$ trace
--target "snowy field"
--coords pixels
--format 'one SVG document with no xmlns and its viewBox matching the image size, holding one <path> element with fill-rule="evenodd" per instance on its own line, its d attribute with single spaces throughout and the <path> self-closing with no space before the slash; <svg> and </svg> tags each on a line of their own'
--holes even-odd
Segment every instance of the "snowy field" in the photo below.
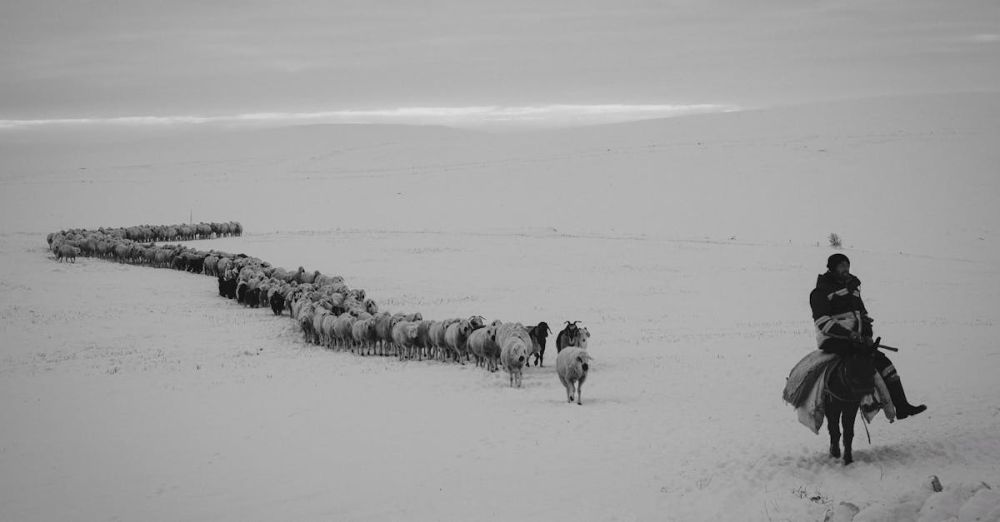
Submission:
<svg viewBox="0 0 1000 522">
<path fill-rule="evenodd" d="M 77 135 L 27 130 L 0 136 L 0 520 L 824 520 L 1000 520 L 1000 282 L 1000 95 L 970 94 L 869 99 L 574 129 L 493 133 L 436 127 L 318 126 L 263 130 L 213 129 Z M 475 314 L 522 322 L 581 320 L 591 331 L 592 368 L 579 406 L 567 404 L 554 370 L 554 348 L 545 367 L 528 369 L 522 390 L 508 387 L 505 375 L 453 364 L 358 357 L 304 344 L 290 319 L 221 299 L 213 278 L 81 258 L 74 264 L 57 264 L 45 249 L 44 234 L 64 228 L 197 221 L 240 220 L 245 236 L 191 243 L 343 276 L 391 311 L 418 311 L 433 319 Z M 807 296 L 831 251 L 824 242 L 831 231 L 841 234 L 880 336 L 903 351 L 893 356 L 912 400 L 929 404 L 926 414 L 890 425 L 881 415 L 871 427 L 871 445 L 858 425 L 853 466 L 827 457 L 827 437 L 807 431 L 780 397 L 788 371 L 815 343 Z M 931 491 L 930 476 L 939 476 L 945 491 Z"/>
</svg>

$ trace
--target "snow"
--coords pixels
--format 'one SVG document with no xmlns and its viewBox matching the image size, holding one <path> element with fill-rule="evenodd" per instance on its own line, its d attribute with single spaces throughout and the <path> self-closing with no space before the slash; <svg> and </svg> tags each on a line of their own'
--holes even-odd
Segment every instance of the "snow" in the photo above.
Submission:
<svg viewBox="0 0 1000 522">
<path fill-rule="evenodd" d="M 318 126 L 262 130 L 220 128 L 80 135 L 29 130 L 0 136 L 0 520 L 318 520 L 998 520 L 1000 476 L 998 314 L 1000 157 L 1000 95 L 972 94 L 878 98 L 564 130 L 485 132 L 434 127 Z M 241 220 L 247 235 L 192 243 L 196 247 L 246 252 L 283 266 L 335 272 L 392 311 L 420 311 L 427 319 L 472 315 L 523 322 L 581 320 L 591 333 L 592 362 L 581 405 L 567 404 L 550 353 L 545 368 L 527 368 L 522 389 L 510 389 L 505 375 L 453 364 L 358 357 L 305 344 L 289 319 L 221 299 L 213 278 L 89 259 L 57 264 L 45 250 L 44 234 L 61 228 L 183 222 L 191 212 L 196 220 Z M 869 446 L 859 425 L 849 468 L 826 456 L 827 438 L 804 429 L 780 397 L 786 373 L 815 342 L 806 298 L 827 257 L 826 236 L 841 234 L 880 336 L 903 351 L 893 355 L 911 400 L 929 404 L 925 414 L 891 424 L 878 417 Z M 945 487 L 936 494 L 928 484 L 933 474 Z"/>
</svg>

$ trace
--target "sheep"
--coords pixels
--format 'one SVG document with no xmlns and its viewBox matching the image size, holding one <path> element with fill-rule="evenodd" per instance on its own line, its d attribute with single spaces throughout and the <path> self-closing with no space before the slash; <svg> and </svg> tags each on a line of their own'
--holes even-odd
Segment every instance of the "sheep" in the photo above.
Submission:
<svg viewBox="0 0 1000 522">
<path fill-rule="evenodd" d="M 310 274 L 307 274 L 303 272 L 300 276 L 300 281 L 303 283 L 310 284 L 314 283 L 315 280 L 321 273 L 317 270 Z M 303 270 L 301 266 L 299 270 Z"/>
<path fill-rule="evenodd" d="M 529 332 L 521 323 L 504 323 L 495 327 L 497 330 L 497 343 L 502 346 L 507 340 L 515 338 L 521 340 L 527 350 L 531 351 L 532 341 Z"/>
<path fill-rule="evenodd" d="M 500 349 L 496 342 L 497 338 L 497 327 L 490 326 L 473 331 L 469 336 L 467 343 L 469 351 L 475 358 L 477 367 L 486 364 L 489 371 L 496 371 L 496 360 L 500 354 Z"/>
<path fill-rule="evenodd" d="M 473 330 L 477 330 L 485 326 L 485 319 L 483 316 L 476 315 L 469 317 L 468 320 Z"/>
<path fill-rule="evenodd" d="M 233 266 L 233 259 L 229 257 L 224 257 L 219 259 L 216 265 L 216 273 L 224 273 Z"/>
<path fill-rule="evenodd" d="M 378 341 L 378 349 L 377 353 L 381 355 L 385 355 L 392 342 L 392 328 L 395 323 L 393 321 L 394 317 L 386 311 L 375 315 L 376 326 L 376 330 Z"/>
<path fill-rule="evenodd" d="M 419 359 L 423 359 L 424 355 L 431 356 L 431 350 L 434 348 L 433 341 L 430 334 L 430 329 L 434 322 L 429 320 L 417 321 L 418 329 L 418 336 L 415 344 L 419 351 L 418 355 Z"/>
<path fill-rule="evenodd" d="M 334 340 L 337 345 L 343 347 L 350 345 L 353 341 L 352 333 L 353 325 L 356 320 L 354 317 L 347 314 L 343 314 L 334 319 L 333 328 Z"/>
<path fill-rule="evenodd" d="M 75 263 L 76 257 L 81 253 L 81 249 L 77 247 L 66 244 L 62 244 L 55 250 L 56 259 L 61 262 L 66 259 L 68 259 Z"/>
<path fill-rule="evenodd" d="M 445 343 L 450 353 L 454 355 L 456 360 L 464 364 L 462 357 L 466 355 L 468 350 L 467 343 L 468 336 L 473 330 L 470 322 L 466 319 L 450 324 L 445 331 Z"/>
<path fill-rule="evenodd" d="M 286 283 L 290 283 L 295 280 L 295 275 L 289 272 L 285 269 L 281 267 L 277 267 L 271 272 L 271 277 L 282 281 Z"/>
<path fill-rule="evenodd" d="M 359 347 L 358 353 L 362 355 L 366 355 L 366 349 L 369 355 L 377 340 L 376 325 L 374 318 L 368 318 L 366 319 L 361 319 L 353 323 L 352 330 L 352 337 L 355 345 Z"/>
<path fill-rule="evenodd" d="M 574 397 L 578 405 L 582 405 L 582 385 L 586 379 L 589 369 L 589 362 L 593 359 L 585 349 L 580 347 L 567 347 L 557 355 L 556 367 L 559 378 L 566 390 L 569 404 L 574 402 Z"/>
<path fill-rule="evenodd" d="M 452 322 L 456 322 L 459 320 L 455 319 L 453 320 L 437 321 L 433 321 L 428 328 L 428 336 L 430 340 L 430 345 L 435 351 L 434 358 L 440 357 L 442 361 L 445 360 L 445 354 L 446 346 L 445 335 L 448 327 Z"/>
<path fill-rule="evenodd" d="M 282 315 L 283 310 L 285 306 L 285 302 L 284 295 L 276 288 L 272 288 L 270 294 L 269 299 L 269 303 L 271 308 L 274 315 L 278 316 Z"/>
<path fill-rule="evenodd" d="M 534 362 L 534 366 L 544 366 L 543 361 L 547 338 L 551 331 L 548 324 L 544 321 L 542 321 L 535 326 L 529 329 L 529 334 L 537 350 Z"/>
<path fill-rule="evenodd" d="M 511 387 L 522 387 L 522 370 L 528 356 L 528 348 L 524 341 L 517 337 L 508 337 L 501 345 L 501 362 L 508 373 Z"/>
<path fill-rule="evenodd" d="M 247 282 L 241 281 L 237 284 L 235 297 L 237 302 L 241 304 L 246 304 L 246 298 L 249 287 Z"/>
<path fill-rule="evenodd" d="M 313 325 L 313 318 L 314 306 L 311 301 L 305 301 L 302 305 L 297 314 L 296 319 L 303 333 L 304 341 L 309 342 L 314 338 Z"/>
<path fill-rule="evenodd" d="M 557 334 L 556 342 L 557 348 L 557 353 L 569 346 L 576 346 L 578 342 L 579 330 L 577 323 L 581 321 L 566 321 L 564 329 Z"/>
<path fill-rule="evenodd" d="M 317 307 L 313 315 L 313 323 L 312 327 L 314 344 L 330 347 L 332 343 L 327 330 L 323 329 L 333 321 L 328 318 L 334 317 L 331 313 L 325 309 Z"/>
<path fill-rule="evenodd" d="M 270 302 L 270 294 L 272 279 L 265 279 L 261 281 L 258 287 L 258 307 L 265 307 L 269 306 Z"/>
<path fill-rule="evenodd" d="M 206 275 L 213 276 L 217 275 L 217 268 L 219 257 L 214 255 L 210 255 L 205 258 L 204 262 L 203 273 Z"/>
<path fill-rule="evenodd" d="M 334 326 L 338 316 L 321 307 L 317 307 L 316 315 L 321 315 L 321 321 L 317 324 L 314 320 L 314 326 L 318 327 L 317 333 L 321 344 L 328 348 L 333 348 L 335 339 Z"/>
<path fill-rule="evenodd" d="M 399 359 L 412 358 L 412 351 L 418 337 L 418 323 L 407 321 L 400 321 L 393 326 L 392 331 L 393 342 L 397 347 Z"/>
<path fill-rule="evenodd" d="M 168 267 L 171 263 L 174 256 L 173 252 L 164 248 L 160 248 L 155 252 L 153 262 L 154 266 L 161 267 Z M 111 248 L 109 244 L 105 243 L 99 244 L 98 248 L 99 252 L 102 252 L 102 257 L 106 257 Z M 218 270 L 218 266 L 216 266 L 216 276 L 225 272 Z"/>
<path fill-rule="evenodd" d="M 301 313 L 305 310 L 307 305 L 312 305 L 311 301 L 307 298 L 304 295 L 300 294 L 293 299 L 290 310 L 290 314 L 293 319 L 298 319 Z"/>
<path fill-rule="evenodd" d="M 342 284 L 345 282 L 341 276 L 329 276 L 322 274 L 317 274 L 313 282 L 315 284 L 318 286 L 331 286 L 335 284 Z"/>
</svg>

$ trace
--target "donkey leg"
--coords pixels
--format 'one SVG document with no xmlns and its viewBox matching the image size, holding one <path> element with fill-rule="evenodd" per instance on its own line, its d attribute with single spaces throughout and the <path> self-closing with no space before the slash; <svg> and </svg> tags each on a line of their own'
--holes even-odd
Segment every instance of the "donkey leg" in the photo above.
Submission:
<svg viewBox="0 0 1000 522">
<path fill-rule="evenodd" d="M 853 462 L 852 447 L 852 443 L 854 435 L 854 427 L 858 411 L 859 405 L 846 406 L 843 415 L 843 429 L 844 451 L 844 464 L 848 465 Z"/>
<path fill-rule="evenodd" d="M 840 429 L 840 408 L 830 402 L 826 406 L 826 410 L 825 414 L 827 422 L 830 439 L 830 446 L 829 448 L 830 456 L 834 458 L 841 458 L 840 443 L 841 434 Z"/>
</svg>

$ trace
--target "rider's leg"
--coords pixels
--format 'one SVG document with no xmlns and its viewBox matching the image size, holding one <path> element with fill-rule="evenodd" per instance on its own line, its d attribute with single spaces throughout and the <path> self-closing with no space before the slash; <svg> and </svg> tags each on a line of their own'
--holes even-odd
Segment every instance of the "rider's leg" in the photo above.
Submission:
<svg viewBox="0 0 1000 522">
<path fill-rule="evenodd" d="M 908 403 L 900 378 L 893 364 L 884 353 L 876 350 L 874 356 L 874 363 L 877 370 L 880 374 L 885 382 L 896 410 L 897 418 L 902 419 L 919 414 L 926 410 L 926 406 L 922 404 L 914 406 Z"/>
</svg>

